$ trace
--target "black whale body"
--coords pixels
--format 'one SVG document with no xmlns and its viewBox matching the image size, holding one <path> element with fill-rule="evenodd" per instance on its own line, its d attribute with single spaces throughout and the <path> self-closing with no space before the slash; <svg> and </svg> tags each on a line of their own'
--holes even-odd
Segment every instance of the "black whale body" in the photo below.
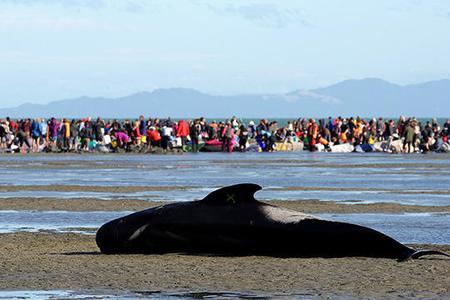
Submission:
<svg viewBox="0 0 450 300">
<path fill-rule="evenodd" d="M 164 205 L 134 213 L 111 221 L 101 226 L 96 235 L 96 242 L 102 253 L 108 254 L 129 253 L 167 253 L 171 252 L 216 254 L 225 255 L 264 255 L 290 257 L 338 257 L 357 256 L 395 258 L 401 260 L 418 257 L 427 254 L 440 254 L 448 256 L 444 253 L 430 250 L 416 251 L 375 230 L 354 224 L 323 220 L 295 211 L 281 208 L 257 201 L 252 195 L 262 187 L 255 184 L 238 184 L 214 191 L 202 200 Z"/>
</svg>

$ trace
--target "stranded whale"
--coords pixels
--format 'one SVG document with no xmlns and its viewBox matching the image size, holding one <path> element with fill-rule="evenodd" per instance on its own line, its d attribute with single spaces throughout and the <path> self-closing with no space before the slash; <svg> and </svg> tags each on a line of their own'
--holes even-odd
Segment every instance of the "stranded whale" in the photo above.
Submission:
<svg viewBox="0 0 450 300">
<path fill-rule="evenodd" d="M 99 228 L 96 237 L 96 242 L 102 253 L 108 254 L 123 253 L 165 253 L 172 252 L 217 254 L 226 255 L 264 255 L 290 257 L 336 257 L 359 256 L 392 258 L 404 260 L 430 254 L 450 255 L 442 252 L 431 250 L 416 251 L 377 231 L 366 227 L 347 223 L 323 220 L 310 215 L 260 202 L 252 195 L 262 188 L 255 184 L 238 184 L 213 191 L 202 200 L 169 204 L 141 211 L 110 221 Z"/>
</svg>

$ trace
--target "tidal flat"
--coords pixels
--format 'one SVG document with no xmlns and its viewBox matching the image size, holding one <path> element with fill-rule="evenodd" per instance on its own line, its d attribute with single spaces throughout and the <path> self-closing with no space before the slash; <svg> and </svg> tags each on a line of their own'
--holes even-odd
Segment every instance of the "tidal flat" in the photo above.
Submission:
<svg viewBox="0 0 450 300">
<path fill-rule="evenodd" d="M 4 221 L 0 226 L 0 289 L 4 291 L 67 291 L 98 293 L 133 293 L 137 291 L 155 291 L 179 293 L 228 291 L 244 295 L 303 295 L 307 298 L 434 298 L 450 298 L 450 259 L 433 256 L 403 263 L 387 259 L 363 258 L 279 258 L 258 256 L 232 257 L 175 254 L 157 255 L 101 255 L 95 243 L 94 234 L 99 225 L 108 219 L 128 213 L 177 201 L 189 201 L 202 198 L 218 187 L 243 182 L 259 183 L 264 189 L 255 195 L 257 200 L 326 218 L 360 223 L 393 235 L 414 248 L 432 248 L 450 252 L 450 239 L 447 226 L 450 209 L 450 158 L 448 154 L 413 155 L 304 153 L 252 153 L 181 155 L 0 155 L 0 213 Z"/>
<path fill-rule="evenodd" d="M 0 198 L 90 198 L 119 200 L 186 201 L 203 198 L 209 192 L 219 187 L 236 183 L 251 182 L 262 186 L 263 190 L 256 194 L 257 199 L 266 201 L 279 200 L 311 200 L 332 201 L 344 203 L 392 203 L 425 206 L 450 206 L 450 154 L 430 154 L 392 155 L 381 153 L 310 153 L 306 152 L 292 153 L 278 153 L 210 153 L 174 155 L 105 155 L 45 154 L 25 156 L 21 155 L 0 155 Z"/>
</svg>

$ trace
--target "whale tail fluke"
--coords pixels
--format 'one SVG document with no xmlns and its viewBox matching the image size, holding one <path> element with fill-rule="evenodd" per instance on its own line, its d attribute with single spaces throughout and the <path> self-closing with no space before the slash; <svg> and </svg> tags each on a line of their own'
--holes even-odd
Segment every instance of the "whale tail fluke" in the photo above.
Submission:
<svg viewBox="0 0 450 300">
<path fill-rule="evenodd" d="M 418 250 L 409 255 L 405 257 L 401 258 L 398 259 L 399 262 L 404 261 L 406 261 L 412 259 L 417 259 L 423 256 L 428 255 L 440 255 L 448 257 L 450 257 L 450 255 L 444 252 L 435 250 Z"/>
</svg>

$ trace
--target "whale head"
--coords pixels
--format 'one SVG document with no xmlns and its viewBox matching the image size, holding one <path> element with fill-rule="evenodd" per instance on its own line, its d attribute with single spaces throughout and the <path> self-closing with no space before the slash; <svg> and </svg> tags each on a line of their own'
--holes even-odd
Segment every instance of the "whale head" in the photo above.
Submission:
<svg viewBox="0 0 450 300">
<path fill-rule="evenodd" d="M 143 225 L 132 221 L 132 219 L 128 216 L 117 219 L 111 221 L 101 226 L 98 230 L 96 234 L 96 242 L 102 253 L 111 254 L 117 253 L 130 252 L 135 241 L 143 232 L 148 226 L 148 224 Z"/>
<path fill-rule="evenodd" d="M 124 244 L 119 236 L 119 232 L 118 227 L 119 220 L 113 220 L 101 226 L 98 230 L 96 234 L 96 242 L 102 253 L 106 253 L 110 254 L 115 253 L 119 253 L 123 247 L 120 245 Z"/>
</svg>

